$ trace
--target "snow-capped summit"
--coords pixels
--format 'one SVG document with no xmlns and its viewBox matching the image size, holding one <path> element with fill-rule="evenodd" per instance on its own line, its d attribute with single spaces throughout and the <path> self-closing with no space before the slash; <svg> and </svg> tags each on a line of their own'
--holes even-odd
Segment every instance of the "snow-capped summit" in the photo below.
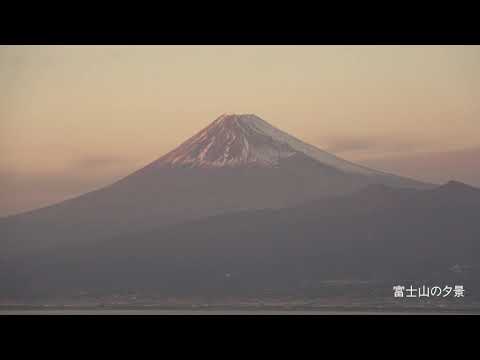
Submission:
<svg viewBox="0 0 480 360">
<path fill-rule="evenodd" d="M 205 128 L 173 150 L 156 161 L 154 165 L 165 167 L 199 167 L 203 168 L 251 166 L 258 167 L 276 167 L 282 159 L 286 159 L 296 154 L 302 154 L 314 160 L 342 171 L 367 175 L 381 174 L 378 172 L 346 161 L 306 143 L 280 130 L 254 114 L 223 114 Z"/>
<path fill-rule="evenodd" d="M 2 255 L 8 257 L 20 252 L 28 245 L 28 249 L 42 249 L 49 244 L 54 247 L 63 243 L 81 244 L 88 240 L 92 243 L 123 234 L 141 232 L 225 213 L 247 210 L 280 209 L 355 192 L 370 184 L 380 184 L 397 188 L 430 188 L 429 184 L 398 176 L 368 169 L 341 159 L 304 142 L 274 127 L 255 115 L 224 114 L 204 129 L 167 154 L 108 186 L 50 206 L 7 218 L 0 218 L 0 238 L 3 242 Z M 390 202 L 389 191 L 379 189 L 378 194 L 386 193 Z M 470 196 L 468 192 L 455 190 L 455 194 L 464 193 Z"/>
</svg>

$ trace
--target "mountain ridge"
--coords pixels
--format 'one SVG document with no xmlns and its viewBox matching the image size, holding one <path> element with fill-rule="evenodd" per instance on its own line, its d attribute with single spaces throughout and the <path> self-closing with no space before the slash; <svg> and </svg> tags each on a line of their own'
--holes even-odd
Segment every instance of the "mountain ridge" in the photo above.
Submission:
<svg viewBox="0 0 480 360">
<path fill-rule="evenodd" d="M 223 114 L 206 127 L 182 143 L 176 148 L 161 157 L 152 163 L 152 166 L 180 166 L 203 167 L 238 166 L 244 165 L 261 166 L 276 166 L 280 158 L 287 158 L 293 154 L 300 152 L 320 162 L 337 168 L 344 171 L 371 175 L 376 174 L 391 175 L 384 172 L 371 169 L 367 167 L 350 162 L 304 142 L 273 126 L 254 114 Z"/>
<path fill-rule="evenodd" d="M 239 210 L 291 207 L 311 200 L 353 192 L 369 184 L 376 183 L 397 187 L 426 188 L 432 185 L 405 178 L 381 173 L 369 174 L 351 172 L 341 168 L 346 163 L 340 160 L 340 166 L 334 166 L 338 160 L 332 154 L 334 164 L 320 161 L 308 151 L 313 148 L 323 160 L 326 153 L 313 147 L 305 147 L 304 143 L 278 130 L 254 115 L 250 115 L 248 123 L 253 123 L 262 128 L 260 132 L 248 126 L 239 130 L 235 128 L 235 138 L 224 126 L 242 123 L 243 118 L 222 116 L 209 125 L 214 132 L 213 137 L 204 130 L 193 136 L 195 141 L 187 143 L 179 154 L 173 150 L 146 166 L 110 185 L 68 200 L 42 208 L 0 219 L 0 242 L 4 253 L 30 251 L 54 244 L 95 241 L 133 231 L 139 231 Z M 223 165 L 229 159 L 242 166 L 164 166 L 167 158 L 167 165 L 179 155 L 187 157 L 187 163 L 200 154 Z M 226 158 L 223 150 L 234 145 L 236 140 L 241 146 L 232 154 L 233 158 Z M 209 138 L 208 142 L 202 143 L 195 140 Z M 244 146 L 244 135 L 248 137 L 248 145 Z M 210 154 L 208 149 L 221 149 Z M 213 138 L 218 143 L 212 145 Z M 244 149 L 252 150 L 254 154 L 248 152 Z"/>
<path fill-rule="evenodd" d="M 398 186 L 417 187 L 432 186 L 430 184 L 358 165 L 328 153 L 304 142 L 274 127 L 254 114 L 222 114 L 210 124 L 169 152 L 143 167 L 109 185 L 66 200 L 22 213 L 5 216 L 0 219 L 9 219 L 20 216 L 32 214 L 87 197 L 104 192 L 104 190 L 128 182 L 132 179 L 156 173 L 161 174 L 169 169 L 173 170 L 185 168 L 210 169 L 220 168 L 261 167 L 266 168 L 291 167 L 292 159 L 305 157 L 312 160 L 301 161 L 305 167 L 322 165 L 325 172 L 330 173 L 341 171 L 347 175 L 366 177 L 362 182 L 371 183 L 379 183 L 398 184 Z M 214 172 L 209 176 L 216 176 Z M 314 165 L 313 160 L 319 164 Z"/>
<path fill-rule="evenodd" d="M 169 296 L 184 294 L 212 296 L 238 294 L 268 290 L 290 293 L 296 291 L 316 292 L 318 281 L 337 279 L 390 280 L 392 284 L 401 279 L 414 279 L 468 282 L 469 291 L 480 275 L 476 260 L 480 254 L 480 227 L 475 217 L 480 210 L 480 189 L 476 189 L 471 201 L 463 196 L 455 206 L 449 206 L 450 194 L 457 195 L 457 190 L 447 191 L 440 186 L 433 190 L 414 190 L 407 192 L 401 189 L 372 186 L 367 191 L 373 190 L 397 195 L 380 202 L 374 197 L 367 197 L 360 201 L 357 195 L 364 191 L 290 208 L 234 212 L 162 227 L 146 232 L 127 234 L 96 243 L 77 243 L 74 247 L 64 244 L 13 264 L 4 263 L 5 269 L 16 273 L 18 283 L 33 279 L 33 290 L 42 292 L 44 284 L 53 289 L 108 289 L 112 291 L 124 291 L 128 289 L 144 289 L 157 290 Z M 460 273 L 450 271 L 455 266 L 468 270 Z"/>
</svg>

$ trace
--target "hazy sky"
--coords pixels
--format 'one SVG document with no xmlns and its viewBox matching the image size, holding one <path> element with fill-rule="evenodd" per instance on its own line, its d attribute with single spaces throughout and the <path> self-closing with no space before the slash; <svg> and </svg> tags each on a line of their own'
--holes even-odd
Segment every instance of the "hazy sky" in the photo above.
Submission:
<svg viewBox="0 0 480 360">
<path fill-rule="evenodd" d="M 254 113 L 276 126 L 304 140 L 347 159 L 380 169 L 432 182 L 443 182 L 453 178 L 480 186 L 480 46 L 0 46 L 0 216 L 45 205 L 107 185 L 159 157 L 224 113 Z"/>
</svg>

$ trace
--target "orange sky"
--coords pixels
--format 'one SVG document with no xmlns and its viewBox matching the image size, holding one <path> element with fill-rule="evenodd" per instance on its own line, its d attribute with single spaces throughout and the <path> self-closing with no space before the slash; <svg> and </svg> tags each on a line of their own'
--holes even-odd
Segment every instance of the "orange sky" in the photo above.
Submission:
<svg viewBox="0 0 480 360">
<path fill-rule="evenodd" d="M 41 206 L 106 185 L 157 158 L 206 125 L 222 113 L 254 113 L 276 126 L 304 140 L 350 160 L 427 181 L 442 182 L 452 177 L 480 186 L 480 57 L 480 46 L 0 46 L 0 210 L 0 216 Z"/>
</svg>

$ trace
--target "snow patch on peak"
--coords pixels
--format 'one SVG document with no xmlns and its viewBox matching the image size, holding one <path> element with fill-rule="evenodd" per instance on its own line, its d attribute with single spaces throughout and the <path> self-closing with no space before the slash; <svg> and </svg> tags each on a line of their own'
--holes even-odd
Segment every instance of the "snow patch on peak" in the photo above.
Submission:
<svg viewBox="0 0 480 360">
<path fill-rule="evenodd" d="M 247 166 L 276 167 L 281 160 L 296 154 L 301 153 L 323 164 L 328 165 L 346 172 L 360 173 L 366 175 L 377 175 L 381 173 L 346 161 L 306 143 L 274 127 L 259 117 L 253 114 L 222 114 L 208 126 L 154 163 L 159 166 L 204 167 Z"/>
</svg>

